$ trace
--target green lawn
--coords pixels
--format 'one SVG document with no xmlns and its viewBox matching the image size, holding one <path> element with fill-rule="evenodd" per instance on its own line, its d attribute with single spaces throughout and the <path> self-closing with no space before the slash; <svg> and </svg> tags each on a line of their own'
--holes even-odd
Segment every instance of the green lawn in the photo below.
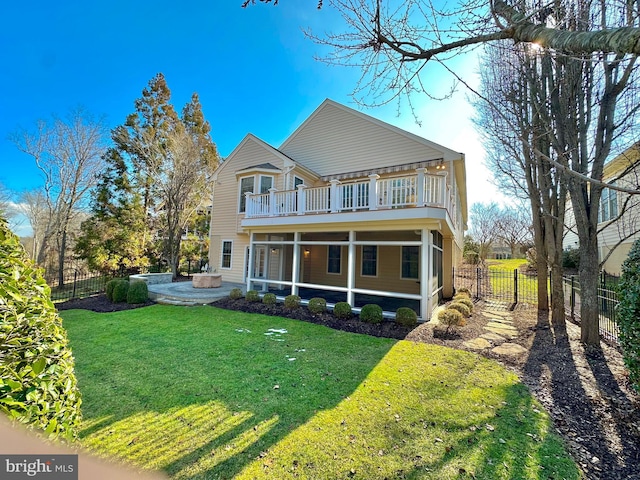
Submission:
<svg viewBox="0 0 640 480">
<path fill-rule="evenodd" d="M 442 479 L 456 478 L 501 479 L 579 478 L 578 470 L 551 429 L 548 416 L 514 375 L 496 363 L 471 353 L 429 345 L 350 334 L 299 321 L 227 311 L 205 306 L 188 308 L 159 305 L 107 315 L 79 310 L 61 312 L 73 349 L 83 402 L 84 427 L 81 436 L 84 445 L 102 454 L 118 457 L 145 468 L 163 470 L 176 479 L 258 478 L 357 479 L 409 478 Z"/>
<path fill-rule="evenodd" d="M 527 265 L 526 259 L 512 259 L 496 260 L 492 259 L 487 261 L 492 289 L 493 295 L 511 301 L 514 295 L 514 276 L 513 271 L 518 269 L 518 296 L 519 302 L 537 303 L 537 294 L 538 288 L 537 281 L 537 277 L 523 274 Z"/>
</svg>

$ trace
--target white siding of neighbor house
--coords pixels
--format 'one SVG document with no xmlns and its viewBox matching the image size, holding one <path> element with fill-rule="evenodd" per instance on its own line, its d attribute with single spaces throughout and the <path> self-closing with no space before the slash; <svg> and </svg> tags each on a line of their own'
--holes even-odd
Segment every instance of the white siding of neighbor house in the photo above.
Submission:
<svg viewBox="0 0 640 480">
<path fill-rule="evenodd" d="M 616 248 L 602 266 L 602 270 L 618 276 L 621 272 L 621 265 L 626 258 L 634 241 L 640 238 L 640 200 L 632 197 L 627 205 L 627 209 L 621 219 L 609 223 L 605 222 L 599 223 L 598 228 L 602 230 L 598 235 L 599 258 L 601 262 L 611 250 Z M 575 229 L 575 222 L 570 200 L 567 205 L 567 209 L 565 221 L 567 226 L 571 227 L 574 231 L 568 231 L 563 240 L 563 249 L 579 248 L 579 241 Z M 635 188 L 635 174 L 631 173 L 628 177 L 619 179 L 615 182 L 622 187 Z M 622 209 L 629 194 L 618 191 L 617 196 L 618 209 Z M 608 182 L 617 175 L 617 171 L 607 171 L 606 166 L 604 181 Z M 616 247 L 621 238 L 627 237 L 631 236 Z"/>
<path fill-rule="evenodd" d="M 408 133 L 402 133 L 394 127 L 386 126 L 380 122 L 361 117 L 355 112 L 330 102 L 326 102 L 278 149 L 287 155 L 322 176 L 405 164 L 432 159 L 445 158 L 453 154 L 460 158 L 461 154 L 453 152 L 443 147 L 439 149 L 426 145 L 424 141 Z"/>
<path fill-rule="evenodd" d="M 210 267 L 223 275 L 223 281 L 242 282 L 244 273 L 245 253 L 246 248 L 249 244 L 249 237 L 245 234 L 238 234 L 240 221 L 245 215 L 238 213 L 239 191 L 239 180 L 243 175 L 236 175 L 237 172 L 260 164 L 269 163 L 282 170 L 284 161 L 275 150 L 261 143 L 259 139 L 249 135 L 243 141 L 232 153 L 218 170 L 214 188 L 214 197 L 211 224 L 211 239 L 209 252 L 209 261 Z M 232 270 L 221 270 L 221 239 L 233 239 L 232 262 Z M 274 188 L 283 189 L 284 175 L 280 172 L 275 170 L 271 172 L 263 171 L 248 174 L 256 176 L 255 188 L 258 188 L 258 175 L 274 175 Z"/>
</svg>

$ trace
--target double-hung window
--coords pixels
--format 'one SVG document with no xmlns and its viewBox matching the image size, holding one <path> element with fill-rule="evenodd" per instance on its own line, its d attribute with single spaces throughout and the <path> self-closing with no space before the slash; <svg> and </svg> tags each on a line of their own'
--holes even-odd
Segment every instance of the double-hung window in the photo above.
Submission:
<svg viewBox="0 0 640 480">
<path fill-rule="evenodd" d="M 253 175 L 248 177 L 244 177 L 240 179 L 240 183 L 239 194 L 240 195 L 239 202 L 239 212 L 242 213 L 246 212 L 246 193 L 254 193 L 254 183 L 255 179 Z"/>
<path fill-rule="evenodd" d="M 328 257 L 327 272 L 331 274 L 341 274 L 341 245 L 328 245 Z"/>
<path fill-rule="evenodd" d="M 228 240 L 222 241 L 222 251 L 221 268 L 226 269 L 231 269 L 232 253 L 233 242 Z"/>
<path fill-rule="evenodd" d="M 403 246 L 401 256 L 401 279 L 419 279 L 419 246 Z"/>
<path fill-rule="evenodd" d="M 362 263 L 361 276 L 377 276 L 377 245 L 362 245 Z"/>
<path fill-rule="evenodd" d="M 604 188 L 602 191 L 600 204 L 599 217 L 599 221 L 603 222 L 611 220 L 618 216 L 618 212 L 617 191 L 609 188 Z"/>
</svg>

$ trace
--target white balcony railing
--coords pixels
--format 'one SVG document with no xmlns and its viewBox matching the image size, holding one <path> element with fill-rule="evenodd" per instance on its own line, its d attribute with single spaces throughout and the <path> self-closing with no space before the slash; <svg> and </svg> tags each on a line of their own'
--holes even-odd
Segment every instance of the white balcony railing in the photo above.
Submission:
<svg viewBox="0 0 640 480">
<path fill-rule="evenodd" d="M 451 217 L 453 224 L 457 226 L 457 211 L 451 188 L 446 182 L 446 174 L 427 174 L 424 169 L 418 169 L 416 174 L 398 177 L 380 179 L 378 175 L 370 175 L 368 180 L 341 184 L 338 180 L 332 180 L 329 185 L 318 187 L 307 187 L 300 184 L 296 190 L 279 191 L 272 189 L 263 194 L 246 193 L 246 218 L 251 218 L 329 213 L 427 206 L 445 208 Z"/>
</svg>

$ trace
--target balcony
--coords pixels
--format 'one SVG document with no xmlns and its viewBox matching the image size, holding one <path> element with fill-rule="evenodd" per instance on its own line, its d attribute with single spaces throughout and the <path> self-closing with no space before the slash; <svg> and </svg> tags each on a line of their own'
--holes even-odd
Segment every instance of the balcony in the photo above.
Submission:
<svg viewBox="0 0 640 480">
<path fill-rule="evenodd" d="M 433 207 L 445 209 L 453 225 L 458 225 L 456 204 L 451 187 L 447 183 L 447 174 L 429 174 L 422 168 L 411 175 L 381 179 L 377 174 L 369 175 L 368 180 L 346 183 L 333 180 L 327 185 L 316 187 L 307 187 L 300 184 L 296 190 L 279 191 L 271 188 L 268 193 L 260 194 L 247 193 L 245 219 L 254 219 L 268 217 L 280 217 L 396 209 L 402 208 Z"/>
</svg>

